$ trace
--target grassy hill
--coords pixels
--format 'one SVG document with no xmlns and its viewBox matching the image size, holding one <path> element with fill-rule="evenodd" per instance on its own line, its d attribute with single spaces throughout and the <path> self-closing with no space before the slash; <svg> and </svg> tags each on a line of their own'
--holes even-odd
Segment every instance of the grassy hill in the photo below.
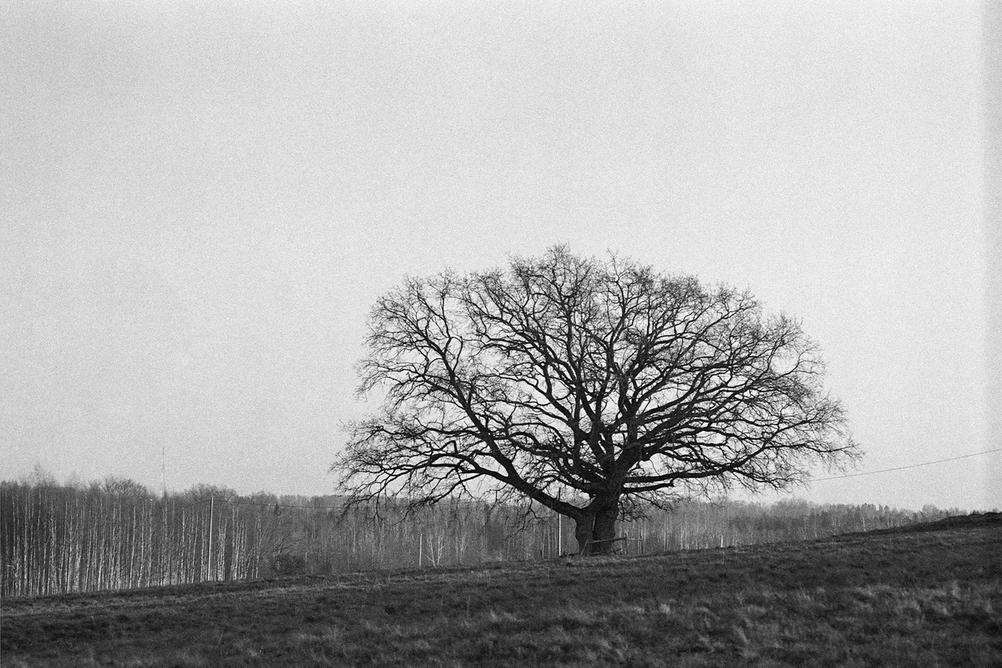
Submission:
<svg viewBox="0 0 1002 668">
<path fill-rule="evenodd" d="M 107 593 L 4 600 L 0 631 L 3 664 L 75 666 L 109 662 L 136 665 L 675 665 L 937 665 L 1002 666 L 1002 515 L 987 513 L 895 530 L 847 535 L 824 540 L 673 553 L 655 556 L 563 560 L 492 568 L 395 571 L 231 584 L 208 584 Z"/>
</svg>

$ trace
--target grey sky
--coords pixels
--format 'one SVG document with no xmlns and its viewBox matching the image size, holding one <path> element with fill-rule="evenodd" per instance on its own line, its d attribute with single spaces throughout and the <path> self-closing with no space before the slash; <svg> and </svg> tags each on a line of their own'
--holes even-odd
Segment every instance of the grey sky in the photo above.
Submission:
<svg viewBox="0 0 1002 668">
<path fill-rule="evenodd" d="M 489 267 L 563 241 L 582 254 L 616 251 L 670 271 L 748 287 L 771 308 L 797 315 L 826 352 L 831 392 L 844 399 L 868 471 L 990 448 L 985 405 L 986 261 L 984 229 L 982 28 L 977 4 L 939 3 L 510 4 L 438 3 L 116 3 L 33 3 L 3 8 L 0 272 L 0 360 L 0 479 L 23 474 L 37 462 L 60 477 L 124 475 L 159 488 L 161 447 L 167 447 L 168 486 L 179 489 L 198 482 L 307 495 L 332 491 L 327 468 L 342 437 L 337 424 L 365 410 L 351 396 L 367 311 L 376 296 L 409 275 Z M 971 507 L 1002 505 L 986 486 L 986 457 L 901 472 L 819 483 L 797 495 L 815 500 Z"/>
</svg>

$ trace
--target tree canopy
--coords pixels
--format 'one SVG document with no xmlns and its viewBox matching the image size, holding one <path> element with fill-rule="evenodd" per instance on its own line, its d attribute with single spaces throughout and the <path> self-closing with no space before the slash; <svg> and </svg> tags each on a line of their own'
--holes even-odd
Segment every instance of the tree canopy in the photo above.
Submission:
<svg viewBox="0 0 1002 668">
<path fill-rule="evenodd" d="M 333 468 L 342 473 L 342 487 L 361 499 L 402 493 L 417 502 L 432 502 L 460 493 L 528 498 L 574 520 L 581 553 L 609 551 L 623 503 L 663 503 L 670 498 L 719 491 L 732 486 L 786 488 L 805 479 L 811 463 L 837 464 L 857 455 L 841 404 L 823 389 L 824 367 L 817 348 L 794 318 L 766 314 L 753 295 L 727 287 L 706 287 L 693 277 L 667 275 L 615 255 L 603 260 L 575 256 L 565 247 L 554 247 L 541 257 L 513 259 L 507 268 L 458 275 L 448 271 L 427 279 L 411 278 L 378 300 L 371 311 L 366 357 L 360 364 L 360 392 L 382 389 L 386 397 L 380 412 L 352 425 L 349 442 Z"/>
</svg>

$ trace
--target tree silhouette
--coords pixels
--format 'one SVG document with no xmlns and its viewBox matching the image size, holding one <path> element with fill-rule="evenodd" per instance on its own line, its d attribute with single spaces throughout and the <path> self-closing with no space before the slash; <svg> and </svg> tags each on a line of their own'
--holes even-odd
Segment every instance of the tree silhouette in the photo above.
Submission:
<svg viewBox="0 0 1002 668">
<path fill-rule="evenodd" d="M 802 480 L 810 462 L 835 464 L 857 455 L 841 406 L 822 388 L 823 366 L 816 347 L 792 318 L 766 315 L 752 295 L 725 287 L 705 288 L 695 278 L 663 275 L 648 267 L 612 256 L 604 261 L 575 256 L 565 247 L 553 247 L 543 257 L 512 260 L 508 269 L 457 275 L 449 271 L 425 280 L 412 278 L 378 300 L 372 310 L 359 391 L 385 390 L 381 412 L 351 425 L 350 441 L 332 468 L 340 472 L 342 487 L 359 500 L 402 494 L 416 503 L 433 503 L 454 494 L 524 497 L 573 519 L 581 554 L 605 553 L 612 549 L 618 516 L 627 504 L 643 501 L 662 504 L 680 496 L 715 493 L 733 486 L 785 488 Z"/>
</svg>

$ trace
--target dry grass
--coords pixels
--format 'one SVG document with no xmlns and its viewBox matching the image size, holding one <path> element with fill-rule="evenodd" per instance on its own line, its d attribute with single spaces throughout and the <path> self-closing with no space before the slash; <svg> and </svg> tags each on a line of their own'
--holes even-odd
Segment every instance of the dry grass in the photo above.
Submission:
<svg viewBox="0 0 1002 668">
<path fill-rule="evenodd" d="M 636 665 L 945 665 L 1002 666 L 1002 520 L 988 516 L 924 531 L 860 534 L 822 541 L 668 554 L 654 557 L 604 558 L 476 569 L 366 573 L 312 579 L 191 586 L 118 593 L 4 600 L 0 641 L 4 666 L 118 664 L 141 666 L 288 665 Z"/>
</svg>

